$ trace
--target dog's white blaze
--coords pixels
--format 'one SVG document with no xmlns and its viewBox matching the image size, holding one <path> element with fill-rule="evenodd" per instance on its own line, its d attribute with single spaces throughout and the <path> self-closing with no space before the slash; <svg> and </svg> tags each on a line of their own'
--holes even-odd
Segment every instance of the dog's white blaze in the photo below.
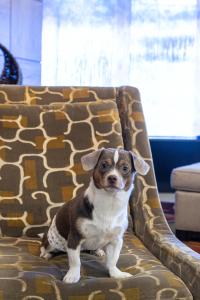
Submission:
<svg viewBox="0 0 200 300">
<path fill-rule="evenodd" d="M 119 158 L 119 153 L 117 149 L 114 154 L 114 160 L 115 164 L 118 162 Z"/>
</svg>

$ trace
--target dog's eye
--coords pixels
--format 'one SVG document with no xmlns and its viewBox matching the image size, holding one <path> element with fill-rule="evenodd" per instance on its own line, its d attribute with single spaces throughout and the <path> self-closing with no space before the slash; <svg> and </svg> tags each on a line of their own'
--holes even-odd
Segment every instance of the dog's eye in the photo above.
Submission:
<svg viewBox="0 0 200 300">
<path fill-rule="evenodd" d="M 100 168 L 102 171 L 107 171 L 105 170 L 109 169 L 110 166 L 109 165 L 107 161 L 103 161 L 102 163 L 101 161 Z"/>
<path fill-rule="evenodd" d="M 122 165 L 121 168 L 122 173 L 124 174 L 128 174 L 130 170 L 129 166 L 127 165 Z"/>
</svg>

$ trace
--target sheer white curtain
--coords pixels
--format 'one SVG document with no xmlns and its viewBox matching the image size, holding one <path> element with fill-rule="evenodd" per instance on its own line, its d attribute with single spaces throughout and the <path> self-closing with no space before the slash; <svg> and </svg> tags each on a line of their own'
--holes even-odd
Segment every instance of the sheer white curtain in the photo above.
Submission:
<svg viewBox="0 0 200 300">
<path fill-rule="evenodd" d="M 200 5 L 197 0 L 115 0 L 111 1 L 103 0 L 43 0 L 44 6 L 42 56 L 42 85 L 83 85 L 106 86 L 130 85 L 137 86 L 140 90 L 142 97 L 149 135 L 156 136 L 191 136 L 200 135 L 200 107 L 199 84 L 198 79 L 200 75 L 200 35 L 199 14 Z"/>
</svg>

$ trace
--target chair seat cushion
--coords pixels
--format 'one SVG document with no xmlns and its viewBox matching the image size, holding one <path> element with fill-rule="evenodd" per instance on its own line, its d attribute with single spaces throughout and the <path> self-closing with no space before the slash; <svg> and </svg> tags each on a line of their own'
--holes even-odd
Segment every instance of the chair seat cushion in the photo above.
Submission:
<svg viewBox="0 0 200 300">
<path fill-rule="evenodd" d="M 16 238 L 4 237 L 0 239 L 0 291 L 1 299 L 7 299 L 11 300 L 18 299 L 44 299 L 53 300 L 57 299 L 61 300 L 68 299 L 72 300 L 103 299 L 115 300 L 120 299 L 132 300 L 137 299 L 192 299 L 191 295 L 184 283 L 157 260 L 144 246 L 138 238 L 130 232 L 125 234 L 123 249 L 118 264 L 119 268 L 124 271 L 130 272 L 133 276 L 127 279 L 117 280 L 110 278 L 104 264 L 104 258 L 100 258 L 87 253 L 81 253 L 81 280 L 75 284 L 67 284 L 62 281 L 68 267 L 66 254 L 59 255 L 47 261 L 39 257 L 40 240 L 26 237 Z"/>
<path fill-rule="evenodd" d="M 187 191 L 200 192 L 200 163 L 197 163 L 189 165 L 181 167 L 180 167 L 173 169 L 171 176 L 171 185 L 174 189 L 178 190 Z"/>
</svg>

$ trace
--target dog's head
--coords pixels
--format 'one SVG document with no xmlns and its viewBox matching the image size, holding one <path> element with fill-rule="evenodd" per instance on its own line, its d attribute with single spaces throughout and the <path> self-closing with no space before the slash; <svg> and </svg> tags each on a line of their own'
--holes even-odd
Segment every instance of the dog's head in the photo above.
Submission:
<svg viewBox="0 0 200 300">
<path fill-rule="evenodd" d="M 111 148 L 105 149 L 103 148 L 88 154 L 82 157 L 81 159 L 84 170 L 88 171 L 93 169 L 93 178 L 95 186 L 100 189 L 104 189 L 108 191 L 113 191 L 128 190 L 133 183 L 134 177 L 136 172 L 142 175 L 146 175 L 149 169 L 149 165 L 141 158 L 137 156 L 132 152 L 121 149 L 115 149 Z"/>
</svg>

